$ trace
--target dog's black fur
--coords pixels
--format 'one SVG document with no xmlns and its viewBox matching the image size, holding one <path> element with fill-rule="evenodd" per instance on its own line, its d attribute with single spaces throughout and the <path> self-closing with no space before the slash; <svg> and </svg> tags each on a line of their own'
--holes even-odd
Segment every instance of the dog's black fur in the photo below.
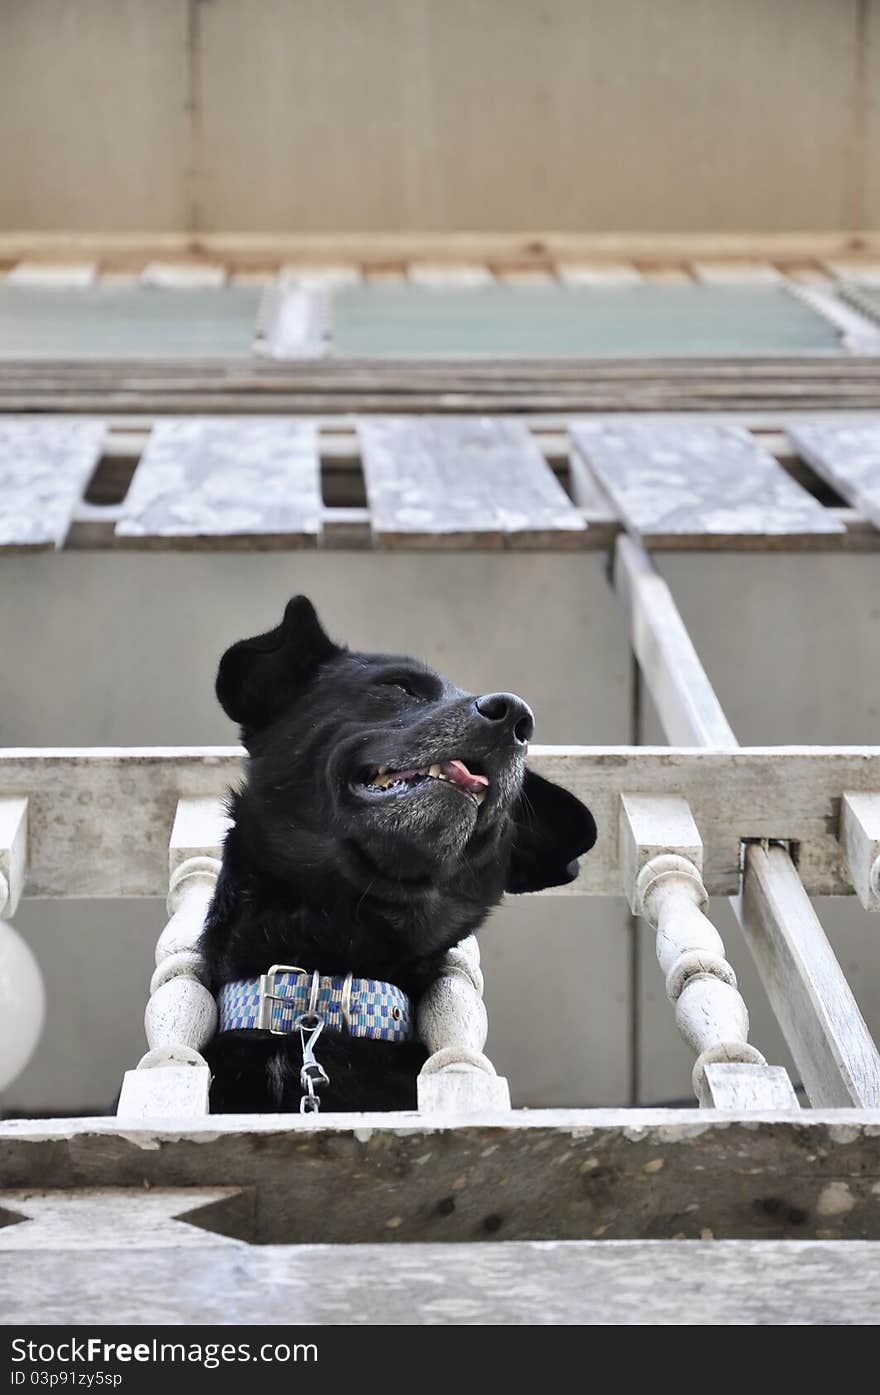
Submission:
<svg viewBox="0 0 880 1395">
<path fill-rule="evenodd" d="M 510 693 L 476 699 L 414 659 L 350 652 L 328 639 L 307 597 L 291 599 L 280 625 L 265 634 L 236 643 L 221 659 L 216 694 L 228 715 L 239 724 L 248 755 L 246 783 L 231 798 L 232 827 L 226 838 L 221 872 L 201 943 L 214 993 L 227 981 L 258 976 L 275 963 L 295 964 L 309 971 L 387 980 L 416 999 L 437 974 L 445 951 L 479 927 L 505 891 L 527 892 L 573 880 L 578 856 L 593 846 L 596 830 L 591 814 L 573 795 L 524 767 L 533 721 L 527 705 Z M 296 1110 L 299 1106 L 300 1038 L 247 1029 L 218 1034 L 205 1052 L 213 1073 L 212 1109 L 217 1112 Z M 327 1028 L 319 1039 L 318 1057 L 331 1079 L 319 1098 L 327 1110 L 414 1109 L 415 1080 L 426 1054 L 422 1045 L 353 1038 Z M 484 802 L 436 778 L 384 793 L 369 784 L 370 773 L 384 766 L 399 771 L 456 758 L 490 780 Z"/>
</svg>

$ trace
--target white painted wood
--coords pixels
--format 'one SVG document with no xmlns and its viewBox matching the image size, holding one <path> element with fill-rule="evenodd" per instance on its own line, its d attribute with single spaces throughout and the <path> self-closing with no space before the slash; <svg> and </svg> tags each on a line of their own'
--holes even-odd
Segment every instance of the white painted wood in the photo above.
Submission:
<svg viewBox="0 0 880 1395">
<path fill-rule="evenodd" d="M 880 747 L 761 747 L 724 750 L 665 747 L 531 746 L 528 760 L 538 773 L 573 790 L 592 810 L 600 830 L 595 848 L 582 860 L 581 875 L 563 894 L 620 895 L 621 883 L 618 836 L 620 794 L 685 794 L 704 841 L 703 880 L 710 896 L 739 893 L 741 838 L 797 841 L 798 870 L 809 895 L 854 894 L 837 834 L 842 793 L 880 790 Z M 167 748 L 0 750 L 0 787 L 7 796 L 29 795 L 29 871 L 26 895 L 44 897 L 90 897 L 163 896 L 168 891 L 168 841 L 163 832 L 172 825 L 179 796 L 221 799 L 242 774 L 242 753 L 239 747 Z"/>
<path fill-rule="evenodd" d="M 734 1062 L 765 1066 L 764 1056 L 748 1043 L 749 1017 L 720 935 L 704 913 L 709 900 L 700 873 L 703 844 L 686 802 L 681 799 L 622 795 L 619 822 L 625 892 L 633 913 L 644 917 L 656 933 L 656 953 L 679 1031 L 697 1056 L 692 1077 L 694 1092 L 703 1107 L 711 1105 L 711 1095 L 704 1075 L 706 1065 L 716 1062 Z"/>
<path fill-rule="evenodd" d="M 328 299 L 325 291 L 300 285 L 279 282 L 267 288 L 262 301 L 255 333 L 255 352 L 277 359 L 315 358 L 323 353 L 328 319 Z"/>
<path fill-rule="evenodd" d="M 596 286 L 594 287 L 637 285 L 643 282 L 644 278 L 639 270 L 631 263 L 557 262 L 556 267 L 557 275 L 560 281 L 566 284 L 576 286 Z"/>
<path fill-rule="evenodd" d="M 470 936 L 446 954 L 441 973 L 422 995 L 417 1008 L 417 1025 L 420 1038 L 431 1053 L 417 1080 L 419 1111 L 452 1115 L 487 1110 L 510 1110 L 510 1097 L 506 1080 L 496 1074 L 494 1067 L 483 1052 L 488 1026 L 483 999 L 483 980 L 476 937 Z"/>
<path fill-rule="evenodd" d="M 191 858 L 200 857 L 216 860 L 222 858 L 222 845 L 231 823 L 224 801 L 209 797 L 182 798 L 178 801 L 169 843 L 168 867 L 169 875 L 172 879 L 180 865 Z"/>
<path fill-rule="evenodd" d="M 844 794 L 841 809 L 841 840 L 855 891 L 863 907 L 868 910 L 880 911 L 880 793 L 865 793 L 849 792 Z"/>
<path fill-rule="evenodd" d="M 669 743 L 717 748 L 735 748 L 738 743 L 697 654 L 668 586 L 656 571 L 647 552 L 634 538 L 622 534 L 616 541 L 614 556 L 614 581 L 616 590 L 628 610 L 632 646 Z"/>
<path fill-rule="evenodd" d="M 707 284 L 733 286 L 776 283 L 782 280 L 781 274 L 771 263 L 752 262 L 744 262 L 732 260 L 719 260 L 707 261 L 699 260 L 691 263 L 692 272 L 697 280 Z"/>
<path fill-rule="evenodd" d="M 623 885 L 633 915 L 644 915 L 639 888 L 639 877 L 644 866 L 659 854 L 674 849 L 680 856 L 693 864 L 699 875 L 703 864 L 703 843 L 687 800 L 677 795 L 644 795 L 625 793 L 620 797 L 620 860 Z"/>
<path fill-rule="evenodd" d="M 142 285 L 155 288 L 179 290 L 202 289 L 220 289 L 227 283 L 227 269 L 221 264 L 152 261 L 146 265 L 140 275 L 140 281 Z"/>
<path fill-rule="evenodd" d="M 6 1224 L 0 1228 L 0 1253 L 38 1251 L 152 1250 L 222 1247 L 236 1243 L 228 1238 L 185 1223 L 188 1215 L 208 1206 L 215 1206 L 242 1196 L 237 1187 L 200 1187 L 164 1188 L 104 1187 L 100 1188 L 36 1190 L 9 1190 L 0 1192 L 0 1210 L 20 1217 L 27 1224 Z"/>
<path fill-rule="evenodd" d="M 733 903 L 772 1006 L 797 1065 L 811 1103 L 816 1107 L 856 1105 L 867 1109 L 880 1106 L 880 1055 L 863 1019 L 855 999 L 787 850 L 781 846 L 749 845 L 746 850 L 742 898 Z"/>
<path fill-rule="evenodd" d="M 7 921 L 15 912 L 24 891 L 28 857 L 28 797 L 0 798 L 0 1092 L 15 1080 L 30 1059 L 41 1035 L 45 1018 L 45 990 L 41 970 L 26 941 Z"/>
<path fill-rule="evenodd" d="M 337 264 L 316 264 L 286 265 L 282 266 L 279 274 L 281 282 L 288 286 L 296 286 L 307 291 L 329 291 L 342 289 L 360 284 L 363 278 L 360 268 L 351 262 Z"/>
<path fill-rule="evenodd" d="M 0 1278 L 4 1322 L 22 1331 L 47 1322 L 66 1329 L 117 1324 L 178 1325 L 181 1343 L 190 1336 L 185 1328 L 224 1327 L 231 1321 L 278 1329 L 277 1341 L 290 1342 L 291 1314 L 301 1326 L 297 1341 L 318 1351 L 336 1345 L 328 1326 L 382 1327 L 424 1325 L 561 1327 L 648 1325 L 668 1327 L 875 1325 L 880 1304 L 880 1245 L 864 1240 L 717 1239 L 708 1227 L 704 1239 L 582 1239 L 563 1244 L 540 1240 L 492 1242 L 250 1245 L 237 1240 L 220 1249 L 214 1236 L 195 1230 L 202 1241 L 180 1249 L 54 1254 L 52 1250 L 19 1253 Z"/>
<path fill-rule="evenodd" d="M 727 1062 L 710 1062 L 704 1067 L 707 1107 L 734 1112 L 745 1110 L 797 1110 L 800 1106 L 787 1071 L 783 1067 Z"/>
<path fill-rule="evenodd" d="M 209 1113 L 210 1070 L 206 1064 L 177 1064 L 166 1062 L 153 1070 L 141 1067 L 125 1072 L 117 1113 L 120 1119 L 135 1121 L 152 1121 L 160 1119 L 190 1119 Z"/>
<path fill-rule="evenodd" d="M 216 1031 L 218 1016 L 215 999 L 202 981 L 203 963 L 197 946 L 221 867 L 219 844 L 228 823 L 217 800 L 195 797 L 178 801 L 169 847 L 169 887 L 167 903 L 170 918 L 156 945 L 156 970 L 150 983 L 150 996 L 145 1013 L 145 1028 L 149 1049 L 134 1071 L 126 1072 L 118 1108 L 121 1117 L 182 1117 L 209 1111 L 210 1072 L 200 1052 Z"/>
<path fill-rule="evenodd" d="M 28 831 L 28 797 L 0 798 L 0 917 L 10 918 L 15 912 L 24 889 L 27 866 Z"/>
<path fill-rule="evenodd" d="M 44 263 L 28 261 L 21 261 L 7 273 L 5 278 L 8 284 L 37 289 L 81 289 L 94 284 L 97 274 L 97 266 L 94 262 L 66 263 Z"/>
<path fill-rule="evenodd" d="M 453 263 L 411 263 L 408 268 L 409 280 L 416 285 L 433 289 L 455 289 L 478 288 L 492 285 L 495 279 L 487 266 L 479 264 Z"/>
</svg>

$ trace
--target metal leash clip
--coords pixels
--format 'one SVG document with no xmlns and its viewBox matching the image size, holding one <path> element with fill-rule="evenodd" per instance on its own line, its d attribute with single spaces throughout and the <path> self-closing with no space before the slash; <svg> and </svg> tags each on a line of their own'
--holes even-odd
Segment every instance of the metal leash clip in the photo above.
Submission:
<svg viewBox="0 0 880 1395">
<path fill-rule="evenodd" d="M 302 1095 L 300 1102 L 300 1114 L 317 1113 L 320 1109 L 320 1101 L 315 1090 L 329 1084 L 329 1076 L 314 1056 L 314 1047 L 324 1027 L 324 1018 L 315 1011 L 320 987 L 320 977 L 317 972 L 312 975 L 309 1009 L 297 1019 L 296 1024 L 300 1034 L 302 1050 L 302 1066 L 300 1076 Z"/>
<path fill-rule="evenodd" d="M 324 1019 L 316 1014 L 305 1014 L 297 1021 L 302 1047 L 302 1066 L 300 1076 L 300 1084 L 303 1092 L 300 1103 L 300 1113 L 317 1113 L 320 1108 L 320 1101 L 315 1090 L 329 1084 L 329 1077 L 314 1055 L 314 1046 L 324 1027 Z"/>
</svg>

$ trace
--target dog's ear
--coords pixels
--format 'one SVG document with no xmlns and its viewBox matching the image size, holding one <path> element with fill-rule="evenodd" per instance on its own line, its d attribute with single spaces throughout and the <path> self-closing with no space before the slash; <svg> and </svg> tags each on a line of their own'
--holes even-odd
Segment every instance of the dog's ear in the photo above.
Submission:
<svg viewBox="0 0 880 1395">
<path fill-rule="evenodd" d="M 216 684 L 216 694 L 226 714 L 241 726 L 244 737 L 271 724 L 296 697 L 321 664 L 344 651 L 327 636 L 309 599 L 301 595 L 289 600 L 281 624 L 266 633 L 239 641 L 225 652 L 220 663 Z"/>
<path fill-rule="evenodd" d="M 521 791 L 513 810 L 514 836 L 505 890 L 512 893 L 531 892 L 572 882 L 578 875 L 578 857 L 587 852 L 595 843 L 597 831 L 595 822 L 589 810 L 575 795 L 527 769 Z"/>
</svg>

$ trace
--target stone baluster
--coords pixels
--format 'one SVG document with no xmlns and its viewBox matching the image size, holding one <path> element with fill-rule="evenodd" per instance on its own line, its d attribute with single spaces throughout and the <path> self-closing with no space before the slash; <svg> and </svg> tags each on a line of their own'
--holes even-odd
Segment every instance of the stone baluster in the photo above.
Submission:
<svg viewBox="0 0 880 1395">
<path fill-rule="evenodd" d="M 0 798 L 0 1090 L 5 1089 L 22 1071 L 31 1057 L 40 1037 L 45 1017 L 45 992 L 40 968 L 25 940 L 8 922 L 16 910 L 23 891 L 27 864 L 28 820 L 28 799 L 19 797 Z"/>
<path fill-rule="evenodd" d="M 705 914 L 709 899 L 702 879 L 703 845 L 686 800 L 673 796 L 625 795 L 621 796 L 620 845 L 625 891 L 633 914 L 644 917 L 656 933 L 656 952 L 679 1031 L 697 1056 L 692 1075 L 693 1090 L 701 1105 L 734 1108 L 797 1107 L 796 1097 L 783 1069 L 768 1066 L 762 1054 L 748 1042 L 749 1016 L 721 937 Z"/>
<path fill-rule="evenodd" d="M 483 980 L 476 937 L 470 936 L 447 953 L 440 975 L 426 990 L 418 1004 L 417 1019 L 420 1038 L 431 1053 L 418 1078 L 418 1106 L 420 1111 L 456 1114 L 510 1109 L 510 1098 L 507 1080 L 497 1075 L 492 1064 L 482 1051 L 487 1036 L 488 1024 L 483 998 Z"/>
<path fill-rule="evenodd" d="M 220 870 L 220 851 L 227 820 L 220 805 L 213 799 L 181 799 L 178 804 L 169 846 L 169 890 L 167 904 L 170 918 L 156 945 L 156 970 L 150 983 L 150 997 L 144 1017 L 149 1049 L 134 1070 L 126 1071 L 117 1114 L 127 1117 L 165 1117 L 203 1115 L 209 1112 L 210 1071 L 200 1051 L 216 1031 L 217 1011 L 214 998 L 202 981 L 203 962 L 198 951 L 198 943 Z"/>
</svg>

